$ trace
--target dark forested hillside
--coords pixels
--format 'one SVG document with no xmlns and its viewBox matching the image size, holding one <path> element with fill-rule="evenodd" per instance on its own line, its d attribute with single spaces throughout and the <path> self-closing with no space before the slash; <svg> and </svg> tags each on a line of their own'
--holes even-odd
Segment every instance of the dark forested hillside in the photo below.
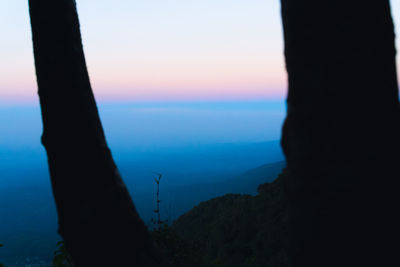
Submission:
<svg viewBox="0 0 400 267">
<path fill-rule="evenodd" d="M 288 266 L 287 247 L 287 231 L 286 227 L 287 215 L 287 202 L 283 192 L 282 179 L 282 175 L 271 183 L 265 183 L 260 185 L 256 196 L 237 194 L 229 194 L 203 202 L 175 221 L 172 228 L 185 243 L 192 244 L 196 249 L 196 255 L 203 255 L 199 258 L 203 266 L 256 267 L 256 266 L 281 267 Z"/>
</svg>

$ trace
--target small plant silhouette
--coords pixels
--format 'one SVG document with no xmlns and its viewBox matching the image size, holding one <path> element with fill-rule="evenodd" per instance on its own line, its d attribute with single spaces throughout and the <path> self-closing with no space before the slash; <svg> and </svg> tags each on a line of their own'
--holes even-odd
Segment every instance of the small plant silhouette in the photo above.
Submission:
<svg viewBox="0 0 400 267">
<path fill-rule="evenodd" d="M 151 221 L 153 224 L 155 229 L 159 231 L 164 227 L 167 225 L 166 221 L 162 220 L 161 221 L 160 207 L 160 203 L 161 201 L 159 197 L 160 189 L 160 182 L 163 175 L 160 173 L 154 173 L 157 175 L 154 178 L 156 185 L 156 207 L 153 211 L 156 215 L 156 219 L 152 218 Z"/>
<path fill-rule="evenodd" d="M 190 266 L 195 267 L 202 266 L 201 261 L 202 259 L 197 246 L 194 242 L 189 243 L 182 240 L 168 223 L 168 220 L 162 220 L 160 210 L 160 181 L 163 176 L 161 173 L 155 173 L 156 177 L 153 178 L 156 184 L 156 192 L 155 196 L 156 200 L 156 207 L 153 211 L 157 217 L 150 220 L 153 224 L 153 228 L 151 232 L 152 237 L 159 247 L 167 257 L 172 265 L 176 267 L 185 267 Z"/>
</svg>

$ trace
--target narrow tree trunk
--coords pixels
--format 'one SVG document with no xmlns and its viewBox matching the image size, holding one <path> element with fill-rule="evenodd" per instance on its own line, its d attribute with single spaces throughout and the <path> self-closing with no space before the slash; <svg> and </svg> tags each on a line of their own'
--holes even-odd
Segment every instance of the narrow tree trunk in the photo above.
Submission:
<svg viewBox="0 0 400 267">
<path fill-rule="evenodd" d="M 59 218 L 59 231 L 76 266 L 163 266 L 162 258 L 156 249 L 143 222 L 139 217 L 134 205 L 114 163 L 111 153 L 107 146 L 89 80 L 81 42 L 79 23 L 74 0 L 29 0 L 37 80 L 43 121 L 43 130 L 42 143 L 46 148 L 53 190 Z"/>
<path fill-rule="evenodd" d="M 287 160 L 289 175 L 285 182 L 285 187 L 290 203 L 290 249 L 291 266 L 297 267 L 362 266 L 373 263 L 377 266 L 400 266 L 398 255 L 398 214 L 400 169 L 399 144 L 399 100 L 395 61 L 394 32 L 388 0 L 363 1 L 359 0 L 281 0 L 285 42 L 285 52 L 289 86 L 287 105 L 288 113 L 283 129 L 282 144 Z"/>
</svg>

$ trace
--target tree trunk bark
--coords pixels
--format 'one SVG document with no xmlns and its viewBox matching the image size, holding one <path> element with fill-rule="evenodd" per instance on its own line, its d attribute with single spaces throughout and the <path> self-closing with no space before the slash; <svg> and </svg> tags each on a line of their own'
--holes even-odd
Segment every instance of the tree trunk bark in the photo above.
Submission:
<svg viewBox="0 0 400 267">
<path fill-rule="evenodd" d="M 165 266 L 162 256 L 155 247 L 143 222 L 140 218 L 114 163 L 110 150 L 108 149 L 89 80 L 81 40 L 76 4 L 74 0 L 30 0 L 29 2 L 37 80 L 43 121 L 43 132 L 42 141 L 47 153 L 53 192 L 55 198 L 59 222 L 59 231 L 72 258 L 75 266 Z"/>
<path fill-rule="evenodd" d="M 362 266 L 373 263 L 377 266 L 400 266 L 398 255 L 399 226 L 398 215 L 400 169 L 399 144 L 399 100 L 395 61 L 394 31 L 388 0 L 365 1 L 357 0 L 281 0 L 285 43 L 285 51 L 289 88 L 287 103 L 287 115 L 283 129 L 282 144 L 287 160 L 287 170 L 290 174 L 285 181 L 285 188 L 290 204 L 290 258 L 292 267 L 315 266 Z"/>
</svg>

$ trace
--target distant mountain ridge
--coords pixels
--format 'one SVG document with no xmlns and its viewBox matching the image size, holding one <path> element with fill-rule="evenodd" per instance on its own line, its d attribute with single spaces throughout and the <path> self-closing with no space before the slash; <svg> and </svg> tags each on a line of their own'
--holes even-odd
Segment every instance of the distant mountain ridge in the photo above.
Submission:
<svg viewBox="0 0 400 267">
<path fill-rule="evenodd" d="M 6 190 L 3 195 L 0 191 L 0 242 L 5 245 L 0 251 L 0 258 L 3 262 L 11 265 L 16 262 L 23 262 L 27 259 L 40 262 L 48 261 L 52 258 L 56 242 L 59 238 L 56 232 L 56 214 L 51 192 L 42 188 L 21 187 L 11 190 Z M 279 174 L 285 166 L 285 162 L 281 161 L 262 165 L 244 172 L 236 176 L 214 177 L 220 181 L 212 183 L 205 179 L 208 182 L 174 187 L 164 187 L 161 183 L 161 209 L 163 218 L 172 220 L 189 211 L 195 206 L 204 201 L 230 193 L 255 195 L 259 184 L 273 181 Z M 147 224 L 152 215 L 154 196 L 148 193 L 133 194 L 135 204 Z M 2 230 L 13 225 L 21 228 L 17 231 L 7 232 Z M 173 210 L 168 219 L 168 210 L 172 205 Z M 167 178 L 163 183 L 168 184 Z M 40 254 L 39 248 L 43 248 Z"/>
<path fill-rule="evenodd" d="M 195 206 L 204 201 L 227 194 L 243 194 L 256 195 L 258 186 L 261 184 L 274 181 L 282 171 L 286 165 L 286 161 L 280 161 L 278 162 L 265 164 L 253 169 L 243 172 L 243 173 L 233 177 L 226 177 L 218 182 L 198 183 L 173 188 L 163 189 L 163 183 L 168 183 L 168 180 L 162 181 L 160 186 L 162 204 L 161 207 L 162 215 L 171 221 L 175 219 Z M 141 205 L 137 207 L 143 219 L 153 215 L 151 209 L 147 209 L 143 210 Z M 153 197 L 148 195 L 143 195 L 141 196 L 136 196 L 136 203 L 139 204 L 145 198 L 147 202 L 151 202 Z M 167 215 L 166 213 L 173 213 Z"/>
</svg>

